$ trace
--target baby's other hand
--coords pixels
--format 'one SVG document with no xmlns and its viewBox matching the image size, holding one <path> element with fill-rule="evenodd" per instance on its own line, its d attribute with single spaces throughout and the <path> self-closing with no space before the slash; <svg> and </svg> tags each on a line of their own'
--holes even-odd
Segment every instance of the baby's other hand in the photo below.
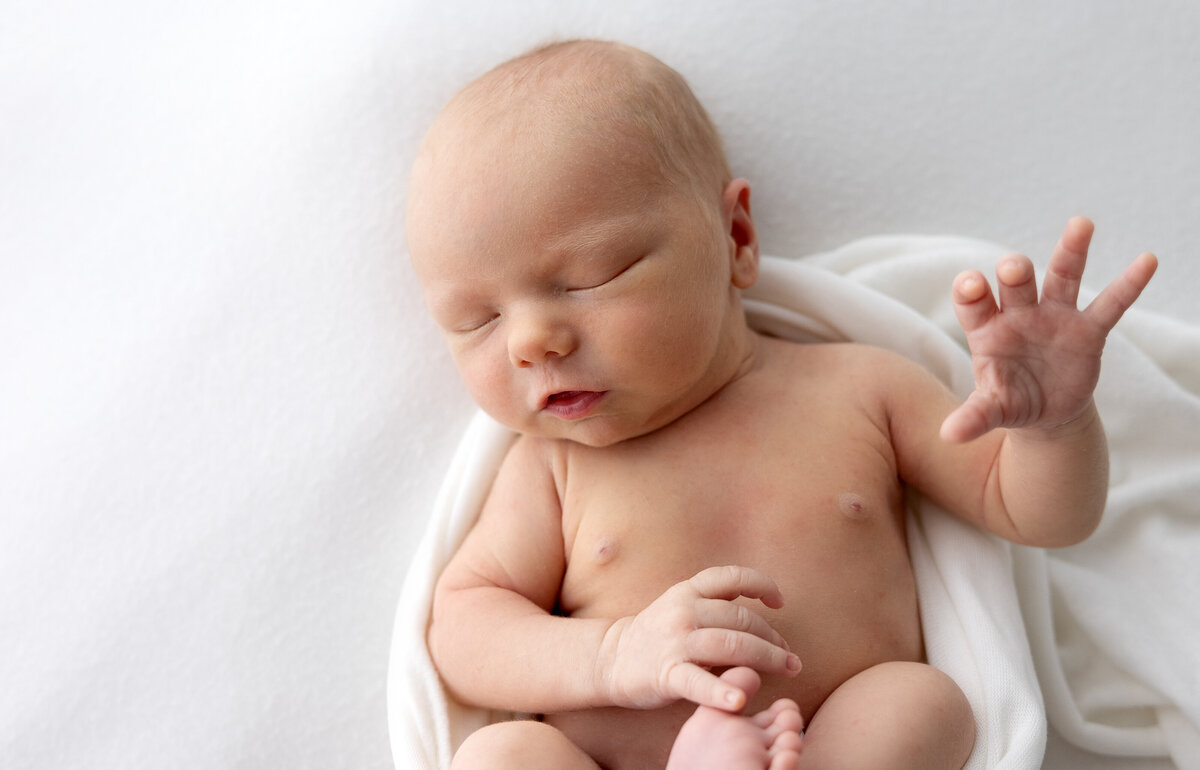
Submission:
<svg viewBox="0 0 1200 770">
<path fill-rule="evenodd" d="M 746 705 L 746 693 L 712 673 L 711 667 L 747 666 L 763 673 L 793 675 L 800 670 L 800 660 L 790 651 L 785 640 L 758 613 L 732 601 L 742 596 L 761 600 L 767 607 L 780 608 L 784 602 L 776 584 L 763 573 L 745 567 L 727 566 L 705 569 L 692 578 L 672 586 L 638 615 L 617 620 L 607 634 L 597 671 L 602 691 L 609 694 L 614 705 L 630 708 L 658 708 L 682 699 L 728 711 L 737 711 Z"/>
<path fill-rule="evenodd" d="M 1052 429 L 1072 421 L 1088 410 L 1099 375 L 1101 355 L 1108 333 L 1145 288 L 1158 265 L 1155 256 L 1144 252 L 1082 312 L 1076 305 L 1094 225 L 1087 218 L 1072 217 L 1050 259 L 1040 303 L 1032 263 L 1025 255 L 1006 255 L 997 265 L 999 306 L 985 277 L 978 271 L 966 271 L 956 278 L 953 289 L 954 307 L 970 348 L 976 387 L 968 400 L 946 418 L 941 429 L 942 438 L 951 442 L 967 442 L 997 427 L 1032 427 Z"/>
</svg>

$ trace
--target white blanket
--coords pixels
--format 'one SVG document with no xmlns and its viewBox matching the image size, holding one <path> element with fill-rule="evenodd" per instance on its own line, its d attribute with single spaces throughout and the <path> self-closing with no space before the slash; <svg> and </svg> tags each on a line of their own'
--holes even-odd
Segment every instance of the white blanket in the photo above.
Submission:
<svg viewBox="0 0 1200 770">
<path fill-rule="evenodd" d="M 1189 588 L 1199 584 L 1200 524 L 1194 512 L 1200 493 L 1200 450 L 1195 439 L 1200 422 L 1200 335 L 1196 329 L 1135 311 L 1128 314 L 1110 340 L 1097 399 L 1109 429 L 1113 465 L 1111 501 L 1102 528 L 1084 545 L 1052 552 L 1011 547 L 918 500 L 908 531 L 929 660 L 955 678 L 969 698 L 977 720 L 977 741 L 969 768 L 1035 768 L 1041 766 L 1046 741 L 1045 712 L 1062 735 L 1087 751 L 1129 757 L 1173 757 L 1179 767 L 1195 767 L 1200 721 L 1200 686 L 1193 632 L 1200 622 Z M 854 340 L 896 350 L 922 363 L 964 397 L 971 389 L 971 372 L 949 301 L 949 284 L 959 269 L 990 266 L 1003 251 L 994 245 L 964 239 L 895 237 L 866 239 L 801 262 L 764 258 L 760 283 L 747 294 L 747 311 L 755 328 L 796 340 Z M 397 617 L 389 682 L 390 726 L 397 767 L 444 768 L 455 746 L 471 730 L 496 716 L 466 709 L 448 700 L 425 649 L 424 636 L 435 578 L 472 523 L 512 434 L 480 414 L 462 441 L 405 584 Z"/>
</svg>

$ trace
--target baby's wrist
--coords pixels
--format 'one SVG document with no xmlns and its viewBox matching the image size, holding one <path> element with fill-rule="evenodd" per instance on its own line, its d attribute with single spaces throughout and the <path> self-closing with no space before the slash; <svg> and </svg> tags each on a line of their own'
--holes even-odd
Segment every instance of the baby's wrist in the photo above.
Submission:
<svg viewBox="0 0 1200 770">
<path fill-rule="evenodd" d="M 618 683 L 617 669 L 622 635 L 632 620 L 631 616 L 614 620 L 603 633 L 594 664 L 592 689 L 598 701 L 597 706 L 624 706 L 627 699 Z"/>
<path fill-rule="evenodd" d="M 1098 410 L 1093 399 L 1089 399 L 1086 405 L 1074 415 L 1064 420 L 1051 422 L 1044 424 L 1039 423 L 1014 429 L 1015 433 L 1024 438 L 1046 441 L 1056 441 L 1077 436 L 1091 432 L 1099 425 L 1100 421 Z"/>
</svg>

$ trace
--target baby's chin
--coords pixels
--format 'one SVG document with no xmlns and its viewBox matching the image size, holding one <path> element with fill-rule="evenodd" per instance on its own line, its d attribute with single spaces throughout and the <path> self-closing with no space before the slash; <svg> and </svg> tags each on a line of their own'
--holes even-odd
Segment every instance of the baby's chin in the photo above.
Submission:
<svg viewBox="0 0 1200 770">
<path fill-rule="evenodd" d="M 605 448 L 644 434 L 649 431 L 639 431 L 620 432 L 585 424 L 587 420 L 558 427 L 560 429 L 535 431 L 530 433 L 547 439 L 567 441 L 592 448 Z"/>
<path fill-rule="evenodd" d="M 558 441 L 565 441 L 593 448 L 604 448 L 653 432 L 654 427 L 619 425 L 612 419 L 598 416 L 574 421 L 561 420 L 547 415 L 542 415 L 527 422 L 517 422 L 489 412 L 490 416 L 501 424 L 517 433 L 534 438 Z"/>
</svg>

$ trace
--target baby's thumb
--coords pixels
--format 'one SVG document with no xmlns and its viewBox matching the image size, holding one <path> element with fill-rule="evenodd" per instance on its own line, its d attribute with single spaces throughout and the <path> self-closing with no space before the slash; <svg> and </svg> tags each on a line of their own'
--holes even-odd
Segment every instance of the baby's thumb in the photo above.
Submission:
<svg viewBox="0 0 1200 770">
<path fill-rule="evenodd" d="M 733 713 L 739 713 L 745 706 L 749 699 L 747 692 L 737 683 L 718 677 L 706 669 L 691 663 L 683 663 L 674 667 L 668 676 L 672 691 L 678 696 L 700 705 Z"/>
<path fill-rule="evenodd" d="M 992 399 L 984 395 L 977 390 L 944 420 L 940 430 L 941 439 L 949 443 L 965 443 L 980 437 L 1001 424 L 1002 417 L 998 404 Z"/>
</svg>

